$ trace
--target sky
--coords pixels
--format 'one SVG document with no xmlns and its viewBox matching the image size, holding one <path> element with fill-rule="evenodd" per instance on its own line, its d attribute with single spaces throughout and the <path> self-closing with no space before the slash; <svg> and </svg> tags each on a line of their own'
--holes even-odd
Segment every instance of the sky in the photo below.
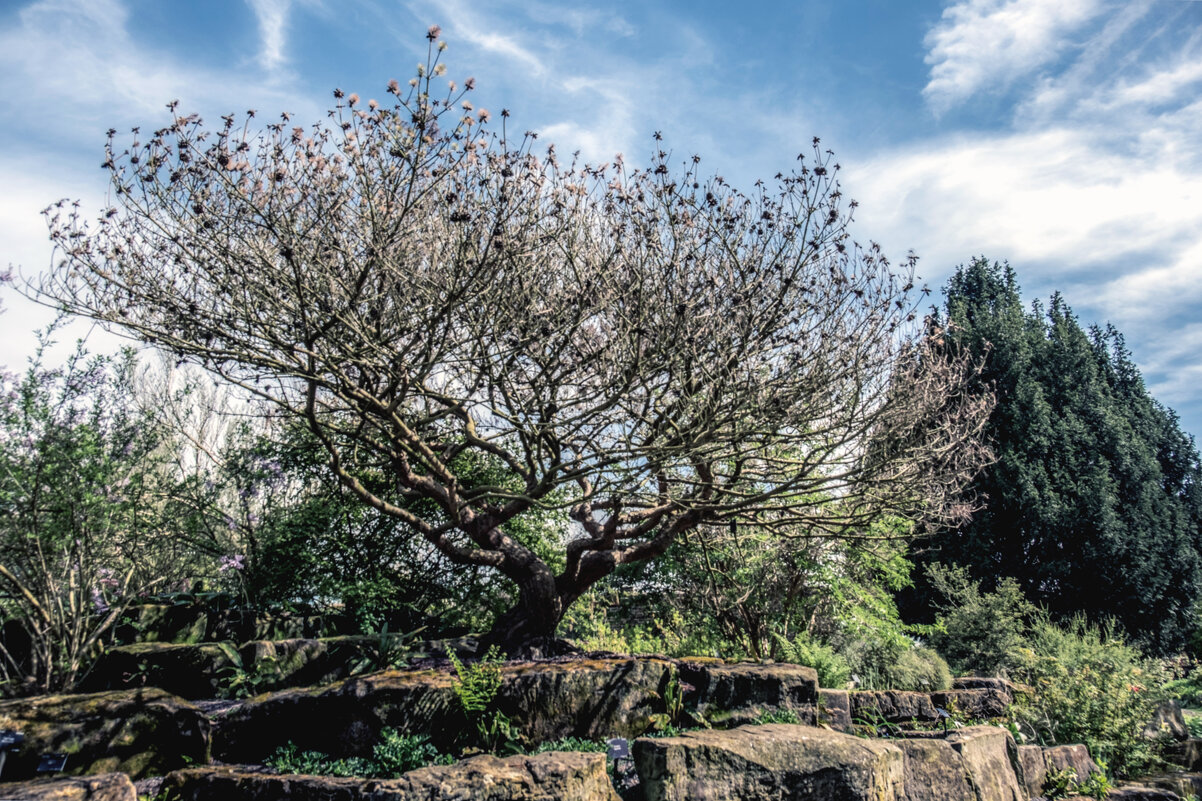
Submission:
<svg viewBox="0 0 1202 801">
<path fill-rule="evenodd" d="M 166 125 L 170 100 L 215 122 L 222 114 L 256 108 L 264 119 L 288 110 L 297 125 L 322 119 L 335 88 L 383 99 L 388 79 L 408 80 L 425 57 L 428 25 L 441 25 L 449 78 L 476 77 L 475 106 L 511 110 L 511 124 L 597 163 L 623 152 L 629 165 L 647 164 L 658 131 L 677 162 L 700 154 L 704 170 L 743 188 L 790 168 L 816 135 L 838 155 L 845 194 L 859 202 L 853 236 L 878 242 L 897 264 L 914 251 L 922 277 L 937 293 L 956 266 L 981 255 L 1015 267 L 1027 302 L 1061 291 L 1084 325 L 1112 323 L 1123 333 L 1153 395 L 1180 413 L 1184 430 L 1202 432 L 1202 0 L 847 0 L 639 2 L 300 0 L 0 0 L 0 262 L 21 277 L 35 276 L 50 265 L 51 253 L 40 209 L 63 197 L 100 212 L 108 189 L 100 165 L 106 130 Z M 0 288 L 0 365 L 19 370 L 50 313 L 10 288 Z M 114 341 L 91 332 L 89 347 L 110 350 Z M 90 334 L 80 323 L 70 336 Z"/>
</svg>

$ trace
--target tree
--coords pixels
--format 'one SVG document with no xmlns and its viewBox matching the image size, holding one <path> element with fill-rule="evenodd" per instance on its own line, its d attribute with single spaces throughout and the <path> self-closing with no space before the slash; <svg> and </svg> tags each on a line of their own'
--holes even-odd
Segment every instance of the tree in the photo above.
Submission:
<svg viewBox="0 0 1202 801">
<path fill-rule="evenodd" d="M 1060 294 L 1024 314 L 1013 269 L 978 258 L 955 273 L 946 290 L 947 336 L 952 350 L 983 359 L 983 369 L 974 382 L 979 390 L 996 393 L 997 401 L 986 431 L 998 459 L 976 478 L 967 491 L 985 502 L 969 522 L 939 532 L 920 561 L 961 564 L 990 590 L 1007 575 L 1017 580 L 1029 598 L 1064 620 L 1077 613 L 1116 618 L 1139 644 L 1162 653 L 1180 648 L 1194 623 L 1194 607 L 1202 587 L 1202 471 L 1194 441 L 1180 430 L 1176 416 L 1149 395 L 1120 334 L 1114 328 L 1083 330 Z"/>
<path fill-rule="evenodd" d="M 390 82 L 391 108 L 337 90 L 330 123 L 291 128 L 288 115 L 260 132 L 230 116 L 215 130 L 176 112 L 170 124 L 122 148 L 111 134 L 104 164 L 111 176 L 114 204 L 90 227 L 77 207 L 62 203 L 47 211 L 58 262 L 36 289 L 39 297 L 199 364 L 309 424 L 342 482 L 363 501 L 410 526 L 455 564 L 494 568 L 517 583 L 519 600 L 494 626 L 495 639 L 524 641 L 551 636 L 567 605 L 617 565 L 660 557 L 681 534 L 707 522 L 733 520 L 773 527 L 802 526 L 833 537 L 863 532 L 882 511 L 944 520 L 957 510 L 946 501 L 984 459 L 975 437 L 989 403 L 960 392 L 969 364 L 930 357 L 933 345 L 915 323 L 912 268 L 895 271 L 877 248 L 854 244 L 831 155 L 818 150 L 771 192 L 760 182 L 751 196 L 699 174 L 697 157 L 675 173 L 661 149 L 648 170 L 560 162 L 553 147 L 536 156 L 533 133 L 511 138 L 503 110 L 499 133 L 464 98 L 475 82 L 442 84 L 438 29 L 430 29 L 431 55 L 407 88 Z M 566 507 L 577 524 L 558 573 L 506 528 L 531 508 Z M 494 457 L 519 478 L 519 486 L 466 485 L 452 465 L 469 451 Z M 436 512 L 418 516 L 403 500 L 426 498 Z M 369 486 L 376 471 L 388 476 L 387 488 Z"/>
<path fill-rule="evenodd" d="M 89 670 L 102 642 L 138 594 L 184 577 L 195 564 L 180 532 L 188 526 L 188 513 L 174 501 L 180 480 L 174 459 L 178 444 L 158 409 L 144 407 L 137 398 L 138 380 L 135 362 L 128 351 L 117 358 L 89 357 L 80 349 L 59 369 L 46 369 L 41 360 L 49 341 L 46 333 L 24 376 L 0 375 L 0 624 L 0 692 L 69 690 Z"/>
</svg>

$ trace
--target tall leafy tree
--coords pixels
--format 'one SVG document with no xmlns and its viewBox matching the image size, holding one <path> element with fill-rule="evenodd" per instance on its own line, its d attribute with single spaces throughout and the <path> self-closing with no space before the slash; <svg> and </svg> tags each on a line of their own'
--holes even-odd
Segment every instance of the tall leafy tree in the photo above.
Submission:
<svg viewBox="0 0 1202 801">
<path fill-rule="evenodd" d="M 920 562 L 960 563 L 988 588 L 1012 575 L 1028 596 L 1062 618 L 1078 612 L 1116 618 L 1143 646 L 1162 652 L 1180 647 L 1191 628 L 1202 575 L 1202 486 L 1198 452 L 1192 438 L 1181 430 L 1176 415 L 1150 396 L 1120 333 L 1112 327 L 1084 330 L 1060 294 L 1024 313 L 1014 270 L 981 258 L 957 270 L 946 288 L 945 335 L 955 352 L 969 352 L 984 363 L 977 390 L 996 392 L 997 402 L 986 429 L 997 460 L 966 490 L 982 507 L 967 523 L 939 531 L 918 556 Z"/>
</svg>

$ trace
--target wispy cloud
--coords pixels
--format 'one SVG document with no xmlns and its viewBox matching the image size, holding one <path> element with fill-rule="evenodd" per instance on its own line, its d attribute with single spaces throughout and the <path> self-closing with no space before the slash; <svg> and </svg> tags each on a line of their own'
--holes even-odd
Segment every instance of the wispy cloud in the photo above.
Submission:
<svg viewBox="0 0 1202 801">
<path fill-rule="evenodd" d="M 285 62 L 285 36 L 289 12 L 291 8 L 291 0 L 248 0 L 258 22 L 260 32 L 261 46 L 259 62 L 263 69 L 269 73 L 275 73 Z"/>
<path fill-rule="evenodd" d="M 979 91 L 1007 86 L 1059 58 L 1064 50 L 1072 45 L 1069 35 L 1104 11 L 1106 7 L 1102 0 L 962 0 L 946 8 L 939 23 L 928 34 L 926 63 L 931 64 L 930 79 L 922 93 L 935 113 L 942 113 Z"/>
<path fill-rule="evenodd" d="M 861 223 L 896 253 L 913 246 L 924 259 L 925 271 L 936 277 L 977 254 L 1014 263 L 1031 297 L 1062 289 L 1086 321 L 1112 321 L 1129 336 L 1153 388 L 1163 389 L 1169 401 L 1190 401 L 1196 416 L 1202 409 L 1186 378 L 1202 375 L 1202 349 L 1182 349 L 1167 332 L 1193 327 L 1195 341 L 1202 333 L 1196 322 L 1202 299 L 1202 69 L 1202 3 L 1140 2 L 1110 8 L 1094 2 L 1051 3 L 966 1 L 951 7 L 928 40 L 935 69 L 925 92 L 933 107 L 945 107 L 1005 78 L 997 70 L 1012 69 L 1015 76 L 1039 71 L 1038 78 L 1017 87 L 1011 124 L 984 136 L 948 134 L 881 152 L 853 163 L 847 179 L 849 191 L 862 199 Z M 966 52 L 987 28 L 1012 32 L 974 55 Z M 1066 34 L 1094 21 L 1089 39 L 1069 50 Z M 1020 20 L 1030 20 L 1034 29 L 1021 35 L 1013 30 Z M 1047 44 L 1047 54 L 1030 52 L 1033 41 Z"/>
</svg>

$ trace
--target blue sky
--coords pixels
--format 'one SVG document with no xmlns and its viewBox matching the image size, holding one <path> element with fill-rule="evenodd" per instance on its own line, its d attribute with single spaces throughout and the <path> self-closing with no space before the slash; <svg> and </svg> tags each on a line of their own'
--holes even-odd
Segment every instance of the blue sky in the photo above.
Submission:
<svg viewBox="0 0 1202 801">
<path fill-rule="evenodd" d="M 622 151 L 630 163 L 646 163 L 659 130 L 679 161 L 697 152 L 708 169 L 743 187 L 788 168 L 816 134 L 839 155 L 846 193 L 860 202 L 855 235 L 880 242 L 897 262 L 913 249 L 923 278 L 937 290 L 955 266 L 979 254 L 1014 265 L 1028 300 L 1061 290 L 1084 323 L 1111 321 L 1124 332 L 1154 394 L 1181 413 L 1185 429 L 1202 435 L 1202 4 L 1196 0 L 823 0 L 787 3 L 757 2 L 385 2 L 381 0 L 36 0 L 0 2 L 0 261 L 35 275 L 51 258 L 39 209 L 64 196 L 99 210 L 106 190 L 99 164 L 105 129 L 162 125 L 169 99 L 212 120 L 230 111 L 292 112 L 299 121 L 320 119 L 334 87 L 382 98 L 389 78 L 408 79 L 424 56 L 427 25 L 442 25 L 450 78 L 477 77 L 476 106 L 512 110 L 512 124 L 600 162 Z M 0 364 L 21 366 L 47 313 L 6 289 Z"/>
</svg>

